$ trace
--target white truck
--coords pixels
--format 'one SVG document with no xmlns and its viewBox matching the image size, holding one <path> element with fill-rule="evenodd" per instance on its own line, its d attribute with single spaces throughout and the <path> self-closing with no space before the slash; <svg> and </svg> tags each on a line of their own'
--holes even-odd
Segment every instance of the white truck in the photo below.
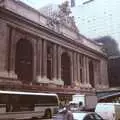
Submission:
<svg viewBox="0 0 120 120">
<path fill-rule="evenodd" d="M 82 109 L 87 110 L 92 110 L 92 112 L 95 108 L 98 100 L 96 95 L 81 94 L 77 94 L 72 96 L 72 101 L 69 102 L 70 109 L 73 110 L 84 110 Z"/>
</svg>

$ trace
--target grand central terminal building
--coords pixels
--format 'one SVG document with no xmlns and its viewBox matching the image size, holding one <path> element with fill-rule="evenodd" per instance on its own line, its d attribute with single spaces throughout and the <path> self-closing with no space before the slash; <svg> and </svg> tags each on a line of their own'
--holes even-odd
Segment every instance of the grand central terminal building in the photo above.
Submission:
<svg viewBox="0 0 120 120">
<path fill-rule="evenodd" d="M 67 2 L 59 6 L 59 11 L 51 16 L 44 14 L 39 10 L 36 10 L 18 0 L 0 0 L 0 89 L 9 89 L 25 91 L 40 91 L 45 92 L 56 93 L 62 96 L 67 95 L 78 93 L 84 93 L 93 94 L 97 91 L 103 90 L 109 87 L 108 79 L 107 66 L 108 61 L 106 56 L 101 45 L 81 35 L 74 21 L 74 18 L 70 14 L 70 9 Z"/>
</svg>

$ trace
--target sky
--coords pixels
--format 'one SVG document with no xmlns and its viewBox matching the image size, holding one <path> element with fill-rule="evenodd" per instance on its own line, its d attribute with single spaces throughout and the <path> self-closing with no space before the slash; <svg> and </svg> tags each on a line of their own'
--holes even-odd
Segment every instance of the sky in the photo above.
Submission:
<svg viewBox="0 0 120 120">
<path fill-rule="evenodd" d="M 113 37 L 119 44 L 119 49 L 120 47 L 120 39 L 119 41 L 120 35 L 120 13 L 119 15 L 120 7 L 120 0 L 94 0 L 91 2 L 87 4 L 81 4 L 84 2 L 89 0 L 76 0 L 76 6 L 72 8 L 71 7 L 73 16 L 74 15 L 76 23 L 79 29 L 81 34 L 85 35 L 87 37 L 92 39 L 100 37 L 107 35 Z M 64 1 L 67 1 L 65 0 L 20 0 L 26 3 L 34 8 L 38 9 L 45 6 L 49 4 L 60 4 Z M 69 1 L 71 0 L 67 0 Z"/>
</svg>

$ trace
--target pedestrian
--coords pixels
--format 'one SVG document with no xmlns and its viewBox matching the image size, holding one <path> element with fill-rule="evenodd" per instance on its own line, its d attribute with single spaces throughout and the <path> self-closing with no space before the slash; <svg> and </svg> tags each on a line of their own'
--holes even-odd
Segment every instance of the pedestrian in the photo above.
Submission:
<svg viewBox="0 0 120 120">
<path fill-rule="evenodd" d="M 69 106 L 64 107 L 61 111 L 60 109 L 59 114 L 61 114 L 60 118 L 58 114 L 58 118 L 57 116 L 55 120 L 73 120 L 73 115 L 71 111 L 69 110 Z"/>
<path fill-rule="evenodd" d="M 73 120 L 73 115 L 71 111 L 67 108 L 66 109 L 66 113 L 64 115 L 64 120 Z"/>
<path fill-rule="evenodd" d="M 81 102 L 79 102 L 79 111 L 80 111 L 84 110 L 83 103 Z"/>
<path fill-rule="evenodd" d="M 59 107 L 60 109 L 64 108 L 64 106 L 61 101 Z"/>
</svg>

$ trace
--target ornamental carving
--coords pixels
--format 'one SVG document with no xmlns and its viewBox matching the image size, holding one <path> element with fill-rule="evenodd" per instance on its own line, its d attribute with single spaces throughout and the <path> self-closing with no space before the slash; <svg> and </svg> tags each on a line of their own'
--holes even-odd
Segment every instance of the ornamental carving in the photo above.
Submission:
<svg viewBox="0 0 120 120">
<path fill-rule="evenodd" d="M 79 32 L 77 27 L 76 26 L 75 21 L 73 16 L 70 16 L 71 12 L 71 10 L 69 6 L 69 2 L 67 1 L 58 6 L 58 11 L 54 12 L 56 11 L 53 11 L 50 17 L 52 18 L 50 19 L 48 19 L 47 25 L 52 29 L 59 31 L 59 29 L 60 25 L 64 25 L 68 27 L 68 28 L 73 30 L 74 31 L 78 33 Z"/>
<path fill-rule="evenodd" d="M 67 21 L 67 19 L 69 16 L 71 12 L 70 8 L 69 7 L 68 1 L 64 2 L 63 4 L 59 5 L 59 9 L 60 9 L 58 13 L 58 18 L 59 16 L 60 20 Z"/>
</svg>

